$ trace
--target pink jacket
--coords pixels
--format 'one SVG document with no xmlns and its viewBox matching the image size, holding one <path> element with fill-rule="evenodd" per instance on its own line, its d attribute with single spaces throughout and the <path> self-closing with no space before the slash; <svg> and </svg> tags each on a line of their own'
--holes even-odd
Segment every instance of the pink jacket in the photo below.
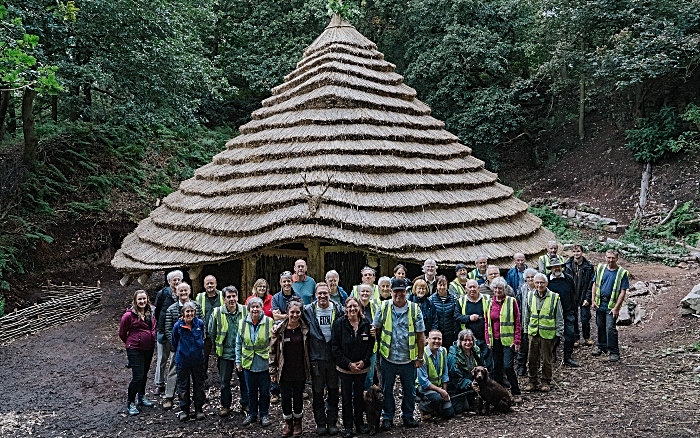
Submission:
<svg viewBox="0 0 700 438">
<path fill-rule="evenodd" d="M 151 318 L 146 320 L 141 320 L 135 312 L 132 307 L 125 312 L 121 319 L 119 329 L 119 337 L 125 344 L 127 349 L 142 350 L 148 350 L 154 348 L 156 341 L 156 323 L 153 316 L 153 307 L 151 311 Z"/>
<path fill-rule="evenodd" d="M 494 339 L 500 339 L 500 315 L 502 302 L 499 302 L 492 298 L 491 303 L 491 322 Z M 517 303 L 514 299 L 513 305 L 514 325 L 514 345 L 521 345 L 521 328 L 520 311 Z M 489 333 L 488 320 L 488 315 L 485 318 L 485 333 Z M 487 344 L 489 344 L 489 337 L 487 334 L 486 339 Z"/>
</svg>

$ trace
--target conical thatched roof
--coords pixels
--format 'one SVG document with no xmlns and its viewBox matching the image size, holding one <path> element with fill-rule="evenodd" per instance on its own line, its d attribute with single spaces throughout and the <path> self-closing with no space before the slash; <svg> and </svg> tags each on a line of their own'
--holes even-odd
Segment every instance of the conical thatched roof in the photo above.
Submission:
<svg viewBox="0 0 700 438">
<path fill-rule="evenodd" d="M 507 266 L 515 252 L 523 252 L 530 258 L 541 252 L 553 235 L 541 227 L 541 221 L 527 212 L 527 205 L 514 197 L 512 189 L 497 182 L 497 175 L 484 169 L 483 162 L 471 156 L 471 150 L 444 129 L 444 123 L 430 116 L 430 108 L 416 98 L 416 90 L 409 88 L 373 44 L 349 24 L 335 17 L 325 31 L 306 49 L 303 59 L 252 115 L 252 120 L 240 128 L 242 135 L 228 142 L 226 150 L 215 156 L 210 164 L 203 166 L 130 234 L 111 262 L 117 269 L 132 273 L 215 263 L 241 258 L 260 249 L 310 239 L 321 240 L 403 260 L 420 262 L 430 257 L 443 264 L 470 261 L 482 254 L 499 265 Z"/>
</svg>

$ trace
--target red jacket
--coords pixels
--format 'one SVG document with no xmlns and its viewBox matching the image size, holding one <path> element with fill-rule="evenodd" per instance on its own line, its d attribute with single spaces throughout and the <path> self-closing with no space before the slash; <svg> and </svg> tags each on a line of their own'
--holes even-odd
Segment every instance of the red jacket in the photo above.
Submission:
<svg viewBox="0 0 700 438">
<path fill-rule="evenodd" d="M 272 318 L 272 294 L 268 293 L 267 293 L 265 298 L 263 302 L 263 313 L 267 316 L 271 318 Z M 253 294 L 246 299 L 245 305 L 247 305 L 250 300 L 254 297 L 257 297 L 257 294 Z"/>
<path fill-rule="evenodd" d="M 492 299 L 491 302 L 491 322 L 494 339 L 500 339 L 500 315 L 502 303 Z M 514 345 L 521 345 L 521 330 L 520 311 L 516 300 L 513 303 L 514 327 Z M 488 315 L 485 315 L 485 329 L 487 346 L 490 343 L 488 325 Z"/>
<path fill-rule="evenodd" d="M 125 312 L 121 319 L 119 329 L 119 337 L 125 344 L 127 349 L 142 350 L 148 350 L 154 348 L 156 341 L 156 323 L 153 314 L 153 307 L 151 310 L 151 318 L 144 321 L 140 319 L 132 307 Z"/>
</svg>

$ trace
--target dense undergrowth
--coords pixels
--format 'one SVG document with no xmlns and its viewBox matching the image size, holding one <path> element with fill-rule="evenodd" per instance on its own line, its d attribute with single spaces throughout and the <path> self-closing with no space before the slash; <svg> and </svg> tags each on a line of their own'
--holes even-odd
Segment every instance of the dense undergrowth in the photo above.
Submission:
<svg viewBox="0 0 700 438">
<path fill-rule="evenodd" d="M 73 123 L 69 124 L 42 124 L 37 131 L 41 139 L 38 158 L 34 168 L 28 169 L 22 166 L 18 153 L 13 152 L 18 139 L 5 140 L 0 151 L 3 155 L 2 208 L 0 212 L 0 289 L 9 290 L 11 275 L 25 273 L 32 263 L 28 255 L 40 241 L 52 242 L 53 238 L 45 230 L 51 226 L 78 219 L 109 218 L 136 222 L 149 214 L 154 199 L 164 197 L 176 189 L 180 181 L 192 177 L 195 169 L 209 162 L 213 155 L 223 150 L 226 141 L 235 134 L 231 129 L 221 128 L 212 130 L 200 127 L 189 127 L 174 129 L 164 127 L 143 131 L 105 124 Z"/>
<path fill-rule="evenodd" d="M 570 227 L 568 221 L 548 206 L 530 207 L 529 211 L 542 219 L 543 225 L 555 234 L 558 241 L 565 243 L 580 243 L 590 251 L 602 252 L 611 249 L 618 249 L 628 260 L 641 261 L 661 261 L 669 265 L 676 264 L 681 256 L 686 255 L 690 252 L 688 246 L 696 248 L 700 239 L 700 210 L 693 205 L 693 201 L 687 201 L 673 212 L 670 218 L 662 225 L 648 226 L 635 220 L 618 239 L 600 241 L 596 238 L 584 237 L 578 229 Z"/>
</svg>

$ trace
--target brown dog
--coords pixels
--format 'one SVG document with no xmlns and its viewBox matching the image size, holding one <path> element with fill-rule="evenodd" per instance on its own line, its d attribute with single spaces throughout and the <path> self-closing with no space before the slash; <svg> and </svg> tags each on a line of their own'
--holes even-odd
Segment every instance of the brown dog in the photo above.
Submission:
<svg viewBox="0 0 700 438">
<path fill-rule="evenodd" d="M 369 387 L 371 388 L 364 393 L 365 411 L 370 435 L 375 435 L 379 428 L 381 417 L 382 407 L 384 396 L 380 388 L 376 384 Z"/>
<path fill-rule="evenodd" d="M 489 377 L 488 370 L 482 366 L 478 366 L 473 369 L 474 382 L 478 385 L 479 405 L 477 409 L 477 413 L 489 414 L 491 405 L 500 412 L 504 413 L 509 412 L 512 405 L 512 399 L 508 390 L 494 380 Z"/>
</svg>

